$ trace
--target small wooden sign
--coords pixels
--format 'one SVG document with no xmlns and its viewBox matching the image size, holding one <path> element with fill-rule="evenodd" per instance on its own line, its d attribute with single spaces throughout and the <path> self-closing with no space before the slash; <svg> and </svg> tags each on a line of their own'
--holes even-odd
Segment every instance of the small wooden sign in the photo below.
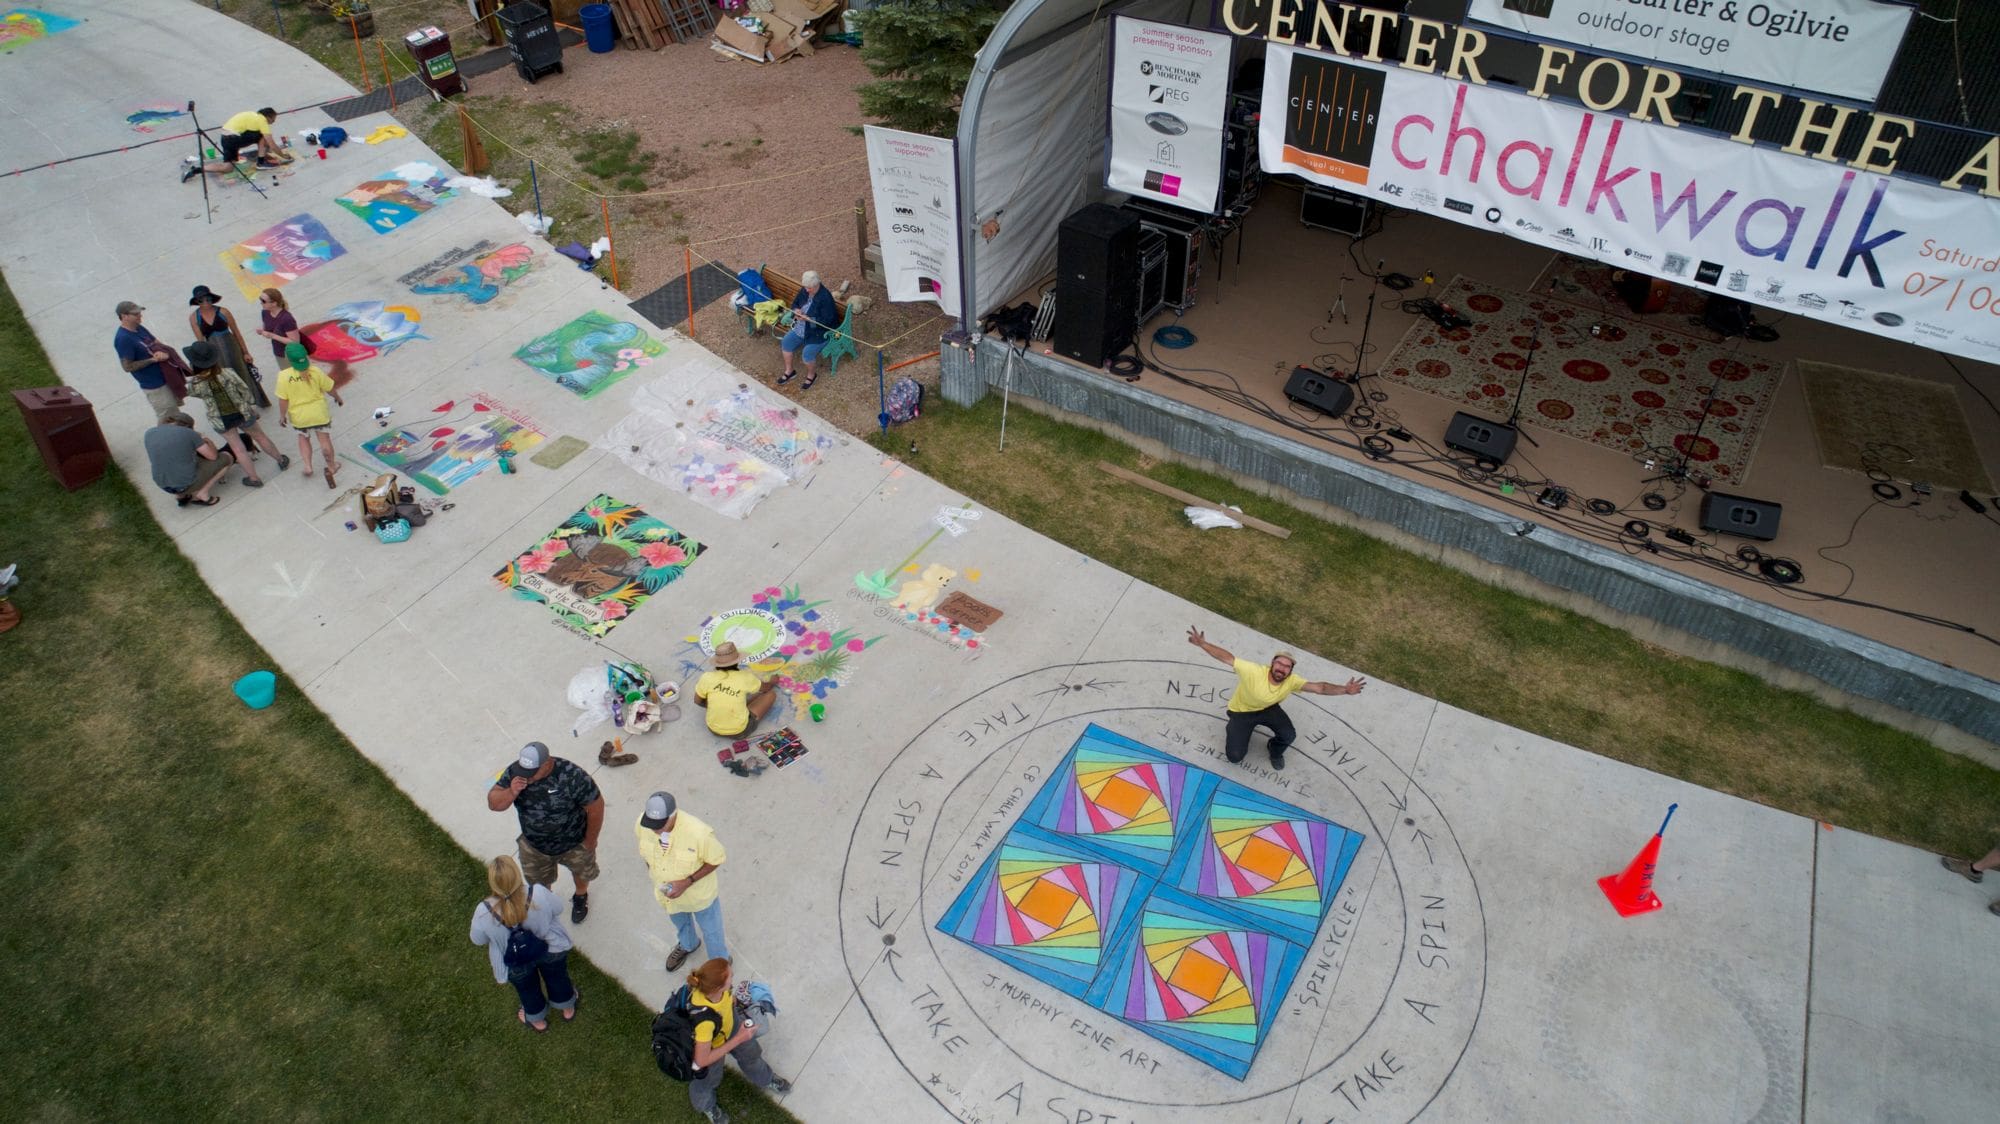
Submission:
<svg viewBox="0 0 2000 1124">
<path fill-rule="evenodd" d="M 975 599 L 962 592 L 952 592 L 931 611 L 975 633 L 981 633 L 1004 615 L 1002 611 Z"/>
</svg>

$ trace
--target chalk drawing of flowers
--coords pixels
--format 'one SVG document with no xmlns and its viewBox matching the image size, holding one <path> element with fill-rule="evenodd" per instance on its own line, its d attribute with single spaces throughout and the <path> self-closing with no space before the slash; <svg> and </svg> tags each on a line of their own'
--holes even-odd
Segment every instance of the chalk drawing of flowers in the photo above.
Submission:
<svg viewBox="0 0 2000 1124">
<path fill-rule="evenodd" d="M 640 547 L 639 554 L 652 568 L 664 567 L 678 564 L 686 560 L 686 553 L 682 548 L 671 543 L 661 542 L 652 542 Z"/>
</svg>

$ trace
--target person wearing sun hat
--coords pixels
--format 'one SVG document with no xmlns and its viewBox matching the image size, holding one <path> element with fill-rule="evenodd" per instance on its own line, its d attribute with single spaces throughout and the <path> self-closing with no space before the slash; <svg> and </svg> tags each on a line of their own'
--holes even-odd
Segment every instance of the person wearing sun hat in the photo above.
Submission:
<svg viewBox="0 0 2000 1124">
<path fill-rule="evenodd" d="M 310 355 L 301 343 L 289 343 L 285 350 L 288 367 L 279 377 L 274 392 L 280 404 L 279 424 L 297 429 L 304 474 L 311 475 L 313 470 L 312 435 L 316 434 L 324 462 L 324 477 L 330 490 L 336 487 L 335 478 L 338 465 L 330 435 L 330 411 L 326 404 L 328 396 L 338 405 L 345 405 L 331 378 L 310 363 Z"/>
<path fill-rule="evenodd" d="M 677 945 L 665 960 L 665 971 L 676 971 L 706 941 L 710 956 L 728 959 L 717 874 L 727 855 L 712 829 L 703 821 L 680 809 L 671 792 L 656 791 L 648 797 L 634 829 L 641 856 L 648 868 L 658 904 L 667 912 L 676 929 Z"/>
<path fill-rule="evenodd" d="M 235 371 L 249 387 L 259 409 L 269 409 L 272 404 L 261 385 L 261 376 L 250 357 L 247 345 L 235 317 L 221 302 L 221 297 L 204 284 L 193 287 L 190 302 L 189 324 L 197 339 L 205 341 L 219 348 L 222 363 Z"/>
<path fill-rule="evenodd" d="M 189 383 L 189 397 L 200 400 L 206 408 L 209 423 L 225 440 L 237 463 L 243 467 L 245 487 L 263 487 L 263 482 L 251 464 L 249 446 L 253 445 L 276 460 L 280 473 L 291 464 L 262 429 L 249 386 L 236 373 L 221 366 L 222 350 L 210 341 L 197 341 L 182 349 L 193 373 Z"/>
<path fill-rule="evenodd" d="M 694 691 L 696 704 L 705 710 L 706 723 L 712 733 L 726 737 L 741 737 L 753 731 L 760 720 L 770 711 L 776 700 L 776 685 L 741 667 L 741 657 L 734 643 L 725 641 L 717 645 L 714 652 L 714 669 L 705 673 L 697 680 Z"/>
</svg>

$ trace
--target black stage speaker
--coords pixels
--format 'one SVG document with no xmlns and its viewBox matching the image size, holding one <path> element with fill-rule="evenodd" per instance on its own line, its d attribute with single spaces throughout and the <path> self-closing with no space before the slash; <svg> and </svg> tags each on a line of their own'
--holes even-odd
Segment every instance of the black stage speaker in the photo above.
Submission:
<svg viewBox="0 0 2000 1124">
<path fill-rule="evenodd" d="M 1301 195 L 1300 221 L 1305 226 L 1323 229 L 1359 238 L 1366 229 L 1368 214 L 1368 199 L 1341 191 L 1307 188 Z"/>
<path fill-rule="evenodd" d="M 1703 530 L 1765 541 L 1773 540 L 1778 534 L 1781 512 L 1780 504 L 1720 493 L 1711 492 L 1704 495 L 1699 514 L 1700 524 Z"/>
<path fill-rule="evenodd" d="M 1136 283 L 1140 217 L 1131 212 L 1102 202 L 1080 208 L 1063 221 L 1058 231 L 1058 259 L 1059 283 L 1067 283 L 1105 291 Z"/>
<path fill-rule="evenodd" d="M 1504 464 L 1511 455 L 1518 438 L 1517 430 L 1509 425 L 1459 411 L 1451 419 L 1444 440 L 1448 447 L 1497 464 Z"/>
<path fill-rule="evenodd" d="M 1338 418 L 1346 412 L 1354 400 L 1355 392 L 1349 384 L 1339 381 L 1330 375 L 1309 367 L 1301 366 L 1295 368 L 1288 380 L 1284 392 L 1288 399 L 1313 407 L 1330 417 Z"/>
<path fill-rule="evenodd" d="M 1108 292 L 1078 285 L 1065 285 L 1058 283 L 1052 341 L 1057 354 L 1092 367 L 1103 367 L 1109 358 L 1121 352 L 1133 342 L 1136 322 L 1136 290 L 1126 289 Z"/>
<path fill-rule="evenodd" d="M 1101 203 L 1088 205 L 1071 214 L 1059 227 L 1055 322 L 1052 337 L 1057 353 L 1095 368 L 1130 344 L 1135 330 L 1139 282 L 1138 266 L 1139 220 L 1137 214 Z"/>
<path fill-rule="evenodd" d="M 1702 317 L 1704 326 L 1727 338 L 1744 335 L 1753 322 L 1752 308 L 1744 301 L 1714 293 L 1708 298 Z"/>
</svg>

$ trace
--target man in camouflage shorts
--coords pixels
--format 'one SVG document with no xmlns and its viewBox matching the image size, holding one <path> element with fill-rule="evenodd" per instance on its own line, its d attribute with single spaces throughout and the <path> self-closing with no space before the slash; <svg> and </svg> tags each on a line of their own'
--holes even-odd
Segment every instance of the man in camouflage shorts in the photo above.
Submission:
<svg viewBox="0 0 2000 1124">
<path fill-rule="evenodd" d="M 487 794 L 491 811 L 516 810 L 521 830 L 517 843 L 519 860 L 526 882 L 554 887 L 558 866 L 569 868 L 575 883 L 570 919 L 580 924 L 588 914 L 588 886 L 599 875 L 595 852 L 604 812 L 604 799 L 591 777 L 573 762 L 553 757 L 543 743 L 531 741 L 495 779 Z"/>
</svg>

